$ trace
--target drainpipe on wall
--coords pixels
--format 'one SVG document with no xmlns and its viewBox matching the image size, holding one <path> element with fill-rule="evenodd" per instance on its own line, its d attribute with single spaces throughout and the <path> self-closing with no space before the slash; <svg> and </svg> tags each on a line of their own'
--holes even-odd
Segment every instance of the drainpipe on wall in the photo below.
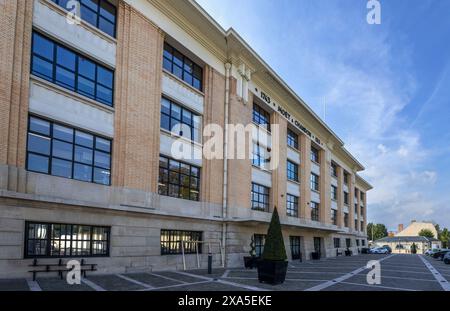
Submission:
<svg viewBox="0 0 450 311">
<path fill-rule="evenodd" d="M 226 245 L 227 225 L 226 220 L 228 215 L 227 208 L 228 177 L 228 134 L 229 112 L 230 90 L 230 79 L 231 63 L 227 62 L 225 65 L 225 90 L 224 125 L 224 140 L 223 145 L 224 161 L 223 172 L 224 170 L 223 181 L 223 192 L 222 215 L 223 222 L 222 227 L 222 239 L 223 255 L 224 265 L 226 268 Z"/>
</svg>

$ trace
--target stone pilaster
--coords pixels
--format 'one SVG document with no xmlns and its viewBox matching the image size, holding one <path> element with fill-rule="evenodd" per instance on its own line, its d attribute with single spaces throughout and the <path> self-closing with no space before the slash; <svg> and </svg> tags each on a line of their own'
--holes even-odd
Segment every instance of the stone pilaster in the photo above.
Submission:
<svg viewBox="0 0 450 311">
<path fill-rule="evenodd" d="M 310 139 L 305 136 L 307 135 L 299 134 L 300 144 L 301 162 L 300 169 L 301 173 L 300 180 L 301 181 L 300 190 L 301 195 L 300 196 L 299 217 L 309 219 L 311 218 L 310 208 L 311 194 L 310 184 L 311 168 L 310 151 L 311 153 L 311 143 Z"/>
</svg>

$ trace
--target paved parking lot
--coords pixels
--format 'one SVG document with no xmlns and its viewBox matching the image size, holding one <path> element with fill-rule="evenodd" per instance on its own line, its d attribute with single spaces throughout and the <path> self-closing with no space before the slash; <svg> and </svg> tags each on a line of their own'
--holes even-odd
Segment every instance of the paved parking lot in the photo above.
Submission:
<svg viewBox="0 0 450 311">
<path fill-rule="evenodd" d="M 246 291 L 276 290 L 297 291 L 381 291 L 385 290 L 394 291 L 436 291 L 449 290 L 450 266 L 434 259 L 419 255 L 359 255 L 361 256 L 330 258 L 318 261 L 298 262 L 290 262 L 285 284 L 275 286 L 258 283 L 256 270 L 236 269 L 214 269 L 213 274 L 209 276 L 205 269 L 184 271 L 175 271 L 106 275 L 92 275 L 82 281 L 82 285 L 69 285 L 63 280 L 55 278 L 40 278 L 35 282 L 23 279 L 11 280 L 0 280 L 0 290 L 41 291 L 177 291 Z M 367 273 L 371 270 L 365 268 L 369 260 L 379 260 L 381 267 L 381 285 L 369 285 L 366 280 Z"/>
</svg>

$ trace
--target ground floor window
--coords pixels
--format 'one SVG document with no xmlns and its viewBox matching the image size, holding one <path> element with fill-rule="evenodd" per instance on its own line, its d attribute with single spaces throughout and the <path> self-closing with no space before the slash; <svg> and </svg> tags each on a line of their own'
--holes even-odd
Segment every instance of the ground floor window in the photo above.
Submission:
<svg viewBox="0 0 450 311">
<path fill-rule="evenodd" d="M 340 248 L 340 238 L 334 238 L 334 248 Z"/>
<path fill-rule="evenodd" d="M 365 244 L 365 240 L 361 240 L 362 244 L 362 246 L 365 246 L 366 242 Z"/>
<path fill-rule="evenodd" d="M 297 260 L 301 259 L 301 240 L 300 236 L 290 236 L 290 244 L 291 250 L 292 260 Z"/>
<path fill-rule="evenodd" d="M 171 255 L 182 254 L 182 242 L 184 241 L 183 245 L 185 254 L 196 254 L 198 246 L 198 253 L 202 253 L 202 243 L 195 243 L 198 241 L 202 241 L 202 232 L 194 231 L 168 230 L 161 229 L 161 236 L 160 240 L 161 244 L 161 255 Z"/>
<path fill-rule="evenodd" d="M 356 239 L 356 245 L 358 248 L 360 244 L 360 240 L 358 239 Z"/>
<path fill-rule="evenodd" d="M 319 252 L 320 254 L 321 250 L 321 238 L 319 237 L 314 237 L 314 248 L 315 252 Z"/>
<path fill-rule="evenodd" d="M 93 226 L 85 225 L 62 224 L 26 222 L 25 235 L 25 258 L 46 257 L 94 257 L 109 256 L 110 227 Z"/>
<path fill-rule="evenodd" d="M 255 248 L 256 255 L 257 257 L 261 257 L 264 249 L 265 239 L 266 236 L 261 234 L 254 234 Z"/>
<path fill-rule="evenodd" d="M 346 240 L 346 246 L 347 248 L 351 247 L 351 240 L 352 239 L 348 238 Z"/>
</svg>

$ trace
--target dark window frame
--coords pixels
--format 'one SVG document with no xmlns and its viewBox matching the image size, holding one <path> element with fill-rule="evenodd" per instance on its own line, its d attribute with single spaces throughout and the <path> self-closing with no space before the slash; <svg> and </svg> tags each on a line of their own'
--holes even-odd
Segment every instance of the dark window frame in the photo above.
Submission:
<svg viewBox="0 0 450 311">
<path fill-rule="evenodd" d="M 287 130 L 287 144 L 288 146 L 297 150 L 299 149 L 299 142 L 298 144 L 299 135 L 289 128 Z"/>
<path fill-rule="evenodd" d="M 344 227 L 349 228 L 349 213 L 344 212 Z"/>
<path fill-rule="evenodd" d="M 270 122 L 271 118 L 270 117 L 270 113 L 268 112 L 259 105 L 255 103 L 253 103 L 252 118 L 252 122 L 259 126 L 263 127 L 264 128 L 269 132 L 271 131 L 271 126 Z"/>
<path fill-rule="evenodd" d="M 202 116 L 191 110 L 190 110 L 164 96 L 161 99 L 161 103 L 160 116 L 161 120 L 160 124 L 161 128 L 165 130 L 180 136 L 186 138 L 183 132 L 183 125 L 188 126 L 191 134 L 190 140 L 193 142 L 201 143 L 202 137 L 201 138 Z M 163 101 L 167 101 L 169 104 L 169 115 L 163 110 Z M 163 127 L 162 118 L 167 117 L 169 121 L 169 128 Z M 180 111 L 180 115 L 179 119 L 173 115 L 174 107 L 178 108 Z M 173 132 L 173 129 L 176 124 L 180 124 L 181 131 L 178 133 Z M 186 112 L 191 115 L 189 125 L 186 121 L 184 116 Z M 198 129 L 196 126 L 195 120 L 196 116 L 198 119 Z"/>
<path fill-rule="evenodd" d="M 298 164 L 293 162 L 289 160 L 287 160 L 287 178 L 288 180 L 298 182 L 299 180 L 299 173 L 298 175 L 299 166 Z"/>
<path fill-rule="evenodd" d="M 286 197 L 286 210 L 287 216 L 296 217 L 298 217 L 298 211 L 299 201 L 299 197 L 289 194 L 287 194 Z"/>
<path fill-rule="evenodd" d="M 331 199 L 335 201 L 337 201 L 338 197 L 338 188 L 336 186 L 332 185 L 331 186 Z"/>
<path fill-rule="evenodd" d="M 346 238 L 346 247 L 348 248 L 352 247 L 351 239 L 350 238 Z"/>
<path fill-rule="evenodd" d="M 310 189 L 314 191 L 319 192 L 320 190 L 320 176 L 316 174 L 312 173 L 311 172 L 310 179 Z"/>
<path fill-rule="evenodd" d="M 334 248 L 340 248 L 340 244 L 341 240 L 340 238 L 334 238 L 333 240 Z"/>
<path fill-rule="evenodd" d="M 87 5 L 82 2 L 78 1 L 80 5 L 80 18 L 87 23 L 98 29 L 111 37 L 116 38 L 117 30 L 117 7 L 112 3 L 106 0 L 98 0 L 98 7 L 96 11 L 91 8 Z M 111 14 L 115 16 L 113 21 L 107 16 L 102 14 L 101 8 L 104 6 L 104 3 L 107 3 L 110 7 L 114 9 L 114 13 Z M 87 10 L 96 15 L 96 20 L 95 25 L 86 19 L 83 18 L 83 14 L 81 11 L 82 7 Z M 102 28 L 100 22 L 100 18 L 102 18 L 113 25 L 113 32 L 112 34 Z M 67 10 L 69 9 L 61 4 L 62 0 L 50 0 L 62 8 Z"/>
<path fill-rule="evenodd" d="M 331 163 L 331 176 L 335 177 L 336 179 L 338 176 L 338 175 L 337 171 L 338 167 L 336 163 L 332 162 Z"/>
<path fill-rule="evenodd" d="M 29 115 L 28 120 L 27 140 L 26 151 L 26 170 L 31 172 L 49 175 L 58 177 L 71 179 L 84 182 L 88 182 L 106 186 L 111 186 L 112 166 L 112 156 L 113 142 L 111 139 L 83 130 L 57 122 L 33 115 Z M 36 151 L 29 151 L 29 139 L 30 135 L 48 139 L 50 140 L 49 150 L 49 154 L 40 153 Z M 71 177 L 68 177 L 52 174 L 52 165 L 54 160 L 69 162 L 71 163 Z M 48 165 L 47 172 L 38 171 L 29 168 L 29 155 L 35 155 L 41 157 L 46 157 L 48 160 Z M 72 159 L 70 160 L 66 158 L 55 156 L 53 148 L 54 142 L 59 142 L 65 144 L 70 144 L 72 147 Z M 49 123 L 49 133 L 48 135 L 35 131 L 31 130 L 31 119 L 37 119 Z M 91 176 L 90 181 L 75 178 L 75 166 L 77 165 L 91 167 Z M 87 149 L 92 151 L 92 160 L 91 164 L 84 162 L 76 161 L 75 154 L 77 147 L 81 149 Z M 72 130 L 72 142 L 59 138 L 55 138 L 54 129 L 55 125 L 70 129 Z M 92 147 L 76 143 L 76 132 L 89 135 L 93 137 L 93 143 Z M 95 170 L 98 169 L 110 172 L 109 173 L 109 184 L 95 182 Z M 96 152 L 108 155 L 109 157 L 109 168 L 107 168 L 96 165 Z M 104 140 L 109 142 L 109 152 L 102 149 L 97 148 L 97 140 L 99 139 Z"/>
<path fill-rule="evenodd" d="M 160 229 L 160 248 L 161 256 L 172 255 L 178 255 L 182 254 L 182 249 L 181 242 L 186 240 L 184 251 L 185 254 L 197 254 L 196 248 L 198 247 L 198 253 L 202 255 L 202 243 L 196 243 L 197 241 L 202 242 L 203 240 L 203 232 L 199 231 L 182 230 Z M 177 235 L 182 239 L 174 239 Z M 169 240 L 163 240 L 163 237 L 167 237 Z M 168 247 L 164 247 L 165 244 L 168 244 Z"/>
<path fill-rule="evenodd" d="M 345 191 L 343 191 L 343 200 L 345 205 L 349 205 L 349 193 Z"/>
<path fill-rule="evenodd" d="M 30 70 L 31 74 L 50 82 L 63 88 L 74 92 L 109 107 L 114 107 L 115 83 L 115 72 L 112 70 L 98 63 L 98 62 L 75 51 L 71 48 L 59 43 L 51 38 L 33 29 L 32 38 L 31 59 Z M 45 40 L 51 42 L 53 53 L 52 59 L 47 58 L 38 54 L 35 50 L 35 36 L 39 36 Z M 74 61 L 75 69 L 72 69 L 67 66 L 62 64 L 58 64 L 58 48 L 70 53 L 74 56 Z M 37 58 L 51 65 L 51 77 L 50 77 L 33 69 Z M 83 75 L 80 71 L 80 59 L 85 60 L 92 64 L 95 69 L 94 78 Z M 57 69 L 60 69 L 73 75 L 73 79 L 74 87 L 70 86 L 61 81 L 58 81 L 57 74 Z M 99 81 L 99 68 L 111 74 L 111 87 Z M 92 84 L 93 84 L 93 95 L 80 90 L 80 78 L 85 80 Z M 99 87 L 109 90 L 111 93 L 111 100 L 110 102 L 101 98 L 98 94 Z"/>
<path fill-rule="evenodd" d="M 266 212 L 269 212 L 270 202 L 270 188 L 256 183 L 252 183 L 251 194 L 251 209 L 254 210 Z M 257 199 L 255 201 L 254 198 L 256 195 Z"/>
<path fill-rule="evenodd" d="M 338 213 L 337 215 L 337 210 L 333 209 L 331 209 L 331 222 L 333 225 L 337 225 L 338 215 L 337 217 Z"/>
<path fill-rule="evenodd" d="M 265 242 L 266 236 L 265 234 L 254 234 L 253 237 L 254 237 L 255 249 L 255 253 L 256 257 L 261 257 L 263 253 L 264 249 Z"/>
<path fill-rule="evenodd" d="M 291 255 L 292 260 L 302 259 L 301 258 L 301 236 L 289 236 L 290 243 Z"/>
<path fill-rule="evenodd" d="M 24 259 L 33 258 L 61 258 L 102 257 L 110 257 L 111 226 L 90 225 L 78 224 L 56 223 L 51 222 L 29 221 L 25 221 L 24 248 Z M 63 241 L 70 241 L 70 245 L 69 247 L 70 251 L 70 255 L 51 255 L 51 249 L 52 241 L 62 241 L 62 238 L 57 239 L 53 238 L 53 226 L 70 226 L 71 228 L 70 240 L 66 239 Z M 77 239 L 73 240 L 73 228 L 78 226 L 90 228 L 90 240 L 81 240 L 84 241 L 89 241 L 89 250 L 90 254 L 88 255 L 85 254 L 81 255 L 76 254 L 72 256 L 72 251 L 77 248 L 72 245 L 72 242 L 82 241 Z M 35 240 L 41 240 L 46 241 L 45 255 L 34 255 L 28 253 L 29 245 L 30 241 L 34 241 Z M 46 226 L 47 233 L 47 237 L 44 239 L 29 238 L 29 225 L 41 225 Z M 106 243 L 106 254 L 93 254 L 93 242 L 99 242 Z M 95 229 L 99 228 L 107 231 L 107 236 L 106 240 L 93 240 L 93 232 L 95 227 Z"/>
<path fill-rule="evenodd" d="M 314 221 L 320 221 L 320 204 L 316 202 L 312 201 L 310 202 L 311 214 L 311 220 Z"/>
<path fill-rule="evenodd" d="M 200 201 L 201 181 L 201 168 L 191 164 L 178 160 L 169 157 L 161 154 L 159 158 L 159 165 L 158 188 L 158 194 L 165 196 L 188 200 L 193 201 Z M 178 196 L 174 196 L 170 195 L 170 187 L 178 188 Z M 182 196 L 183 192 L 181 191 L 183 188 L 189 190 L 189 198 L 187 198 Z M 187 177 L 189 178 L 189 186 L 183 185 L 182 179 Z M 182 172 L 182 166 L 189 167 L 189 174 Z M 176 176 L 179 182 L 175 183 L 171 181 L 171 176 Z M 172 168 L 171 163 L 178 163 L 178 170 Z M 161 166 L 162 161 L 168 164 L 165 166 Z M 193 186 L 193 184 L 197 179 L 197 186 Z M 166 175 L 162 175 L 163 172 Z"/>
<path fill-rule="evenodd" d="M 270 161 L 271 160 L 269 150 L 264 146 L 256 142 L 253 142 L 252 151 L 252 165 L 264 169 L 269 169 Z"/>
<path fill-rule="evenodd" d="M 163 54 L 163 68 L 178 78 L 191 86 L 201 92 L 203 92 L 203 68 L 186 56 L 180 51 L 168 43 L 164 41 Z M 173 59 L 178 59 L 174 54 L 178 54 L 181 58 L 181 66 Z M 179 76 L 173 68 L 177 67 L 182 76 Z M 195 81 L 197 80 L 199 85 L 196 85 Z M 192 66 L 192 70 L 187 69 Z M 167 66 L 170 65 L 170 68 Z"/>
<path fill-rule="evenodd" d="M 315 163 L 320 165 L 320 154 L 319 149 L 315 148 L 316 147 L 311 146 L 310 156 L 310 160 Z"/>
</svg>

